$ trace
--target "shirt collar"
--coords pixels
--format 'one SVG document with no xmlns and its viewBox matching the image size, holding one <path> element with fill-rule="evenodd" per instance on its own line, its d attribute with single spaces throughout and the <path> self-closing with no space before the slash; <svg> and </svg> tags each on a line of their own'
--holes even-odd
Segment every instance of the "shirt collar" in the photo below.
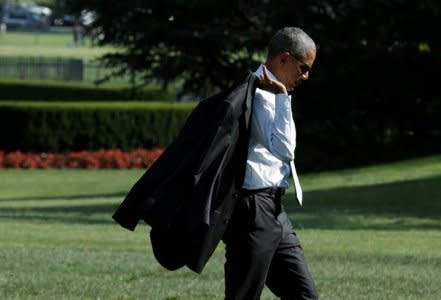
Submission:
<svg viewBox="0 0 441 300">
<path fill-rule="evenodd" d="M 261 64 L 258 69 L 254 72 L 255 75 L 260 78 L 261 75 L 263 75 L 263 64 Z M 267 72 L 268 76 L 271 80 L 280 82 L 271 72 L 267 67 Z M 290 100 L 293 94 L 291 93 L 290 92 L 289 96 Z"/>
<path fill-rule="evenodd" d="M 263 75 L 263 64 L 261 64 L 258 69 L 254 72 L 255 75 L 259 77 L 262 75 Z M 278 81 L 276 77 L 272 74 L 270 70 L 267 67 L 267 72 L 268 76 L 271 80 Z"/>
</svg>

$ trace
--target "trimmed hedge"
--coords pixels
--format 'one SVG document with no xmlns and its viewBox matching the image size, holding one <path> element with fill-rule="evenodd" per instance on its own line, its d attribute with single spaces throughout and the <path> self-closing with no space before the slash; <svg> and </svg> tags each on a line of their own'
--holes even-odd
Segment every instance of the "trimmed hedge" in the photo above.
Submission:
<svg viewBox="0 0 441 300">
<path fill-rule="evenodd" d="M 179 132 L 183 124 L 194 107 L 195 103 L 126 102 L 113 102 L 109 103 L 91 102 L 72 102 L 68 103 L 58 102 L 11 102 L 1 101 L 0 106 L 0 148 L 6 151 L 49 152 L 64 152 L 76 150 L 90 150 L 118 148 L 124 150 L 143 148 L 164 147 L 168 145 Z"/>
<path fill-rule="evenodd" d="M 32 102 L 28 101 L 16 102 L 0 101 L 0 149 L 9 152 L 19 150 L 25 152 L 61 152 L 120 148 L 125 151 L 141 148 L 167 147 L 179 132 L 196 103 L 123 102 Z M 432 135 L 427 135 L 424 141 L 415 140 L 410 137 L 388 142 L 373 139 L 382 135 L 374 134 L 379 130 L 365 131 L 358 130 L 355 134 L 332 127 L 323 117 L 310 115 L 306 118 L 298 114 L 295 118 L 298 131 L 298 146 L 296 150 L 296 161 L 299 172 L 325 170 L 363 165 L 436 153 L 441 152 L 440 131 L 434 131 Z M 357 121 L 355 115 L 351 130 L 357 129 L 354 125 L 365 124 Z M 351 143 L 345 142 L 346 133 Z"/>
<path fill-rule="evenodd" d="M 116 85 L 109 87 L 95 86 L 89 83 L 47 81 L 15 80 L 0 80 L 0 100 L 27 100 L 31 99 L 37 101 L 80 101 L 101 100 L 110 101 L 133 100 L 141 100 L 145 101 L 154 100 L 168 101 L 174 98 L 173 94 L 166 90 L 163 90 L 159 87 L 150 86 L 140 89 L 135 92 L 129 87 Z"/>
</svg>

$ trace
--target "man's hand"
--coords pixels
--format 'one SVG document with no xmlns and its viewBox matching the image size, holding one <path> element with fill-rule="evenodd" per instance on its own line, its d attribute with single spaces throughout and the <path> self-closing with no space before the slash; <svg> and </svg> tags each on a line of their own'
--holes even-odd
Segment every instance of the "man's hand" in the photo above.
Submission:
<svg viewBox="0 0 441 300">
<path fill-rule="evenodd" d="M 268 91 L 272 93 L 276 93 L 288 94 L 286 88 L 283 84 L 276 80 L 271 80 L 267 74 L 267 70 L 265 65 L 263 65 L 263 74 L 259 77 L 260 81 L 258 87 L 261 89 Z"/>
</svg>

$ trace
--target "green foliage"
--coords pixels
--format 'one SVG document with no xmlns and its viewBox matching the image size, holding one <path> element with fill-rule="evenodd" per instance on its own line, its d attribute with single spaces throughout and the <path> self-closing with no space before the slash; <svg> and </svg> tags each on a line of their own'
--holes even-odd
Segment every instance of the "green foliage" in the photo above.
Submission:
<svg viewBox="0 0 441 300">
<path fill-rule="evenodd" d="M 165 101 L 172 100 L 175 96 L 168 90 L 164 90 L 157 86 L 149 86 L 141 88 L 133 89 L 125 85 L 112 85 L 105 87 L 99 86 L 95 86 L 89 83 L 63 82 L 52 81 L 10 80 L 4 79 L 0 81 L 0 100 L 27 100 L 31 99 L 34 101 L 77 101 L 104 100 L 108 101 L 131 100 L 144 100 L 148 101 L 155 100 L 160 100 Z"/>
<path fill-rule="evenodd" d="M 120 67 L 122 71 L 139 73 L 148 81 L 152 78 L 160 78 L 166 83 L 178 79 L 183 81 L 182 93 L 206 95 L 216 88 L 223 89 L 249 69 L 254 69 L 262 60 L 268 40 L 277 29 L 286 26 L 300 26 L 319 44 L 317 60 L 310 74 L 310 82 L 298 89 L 294 108 L 299 129 L 299 146 L 308 145 L 297 155 L 313 161 L 319 152 L 324 163 L 333 161 L 337 167 L 342 162 L 353 159 L 366 162 L 390 158 L 397 150 L 402 157 L 438 151 L 441 147 L 441 95 L 437 78 L 441 78 L 441 42 L 434 30 L 441 27 L 441 1 L 414 2 L 404 0 L 320 1 L 199 1 L 114 1 L 110 7 L 107 0 L 69 1 L 77 9 L 89 8 L 97 12 L 96 33 L 103 36 L 102 45 L 124 46 L 125 51 L 105 56 L 108 62 Z"/>
<path fill-rule="evenodd" d="M 113 103 L 85 102 L 70 103 L 54 102 L 0 102 L 0 149 L 8 151 L 16 150 L 29 151 L 62 152 L 72 150 L 94 150 L 104 148 L 119 148 L 125 150 L 144 147 L 149 148 L 167 146 L 177 134 L 195 104 L 147 103 L 117 102 Z"/>
<path fill-rule="evenodd" d="M 161 78 L 167 81 L 182 77 L 185 81 L 184 90 L 188 92 L 202 91 L 206 86 L 227 87 L 247 69 L 260 62 L 258 54 L 263 53 L 270 37 L 276 30 L 284 26 L 301 26 L 320 44 L 320 63 L 315 74 L 318 78 L 329 70 L 334 76 L 325 76 L 326 81 L 341 82 L 346 71 L 360 71 L 359 64 L 364 62 L 376 63 L 362 72 L 372 77 L 385 67 L 390 68 L 394 75 L 404 78 L 405 74 L 399 73 L 397 61 L 386 67 L 378 63 L 386 57 L 401 56 L 405 59 L 419 53 L 420 44 L 425 44 L 431 58 L 440 57 L 436 50 L 440 48 L 439 39 L 426 28 L 439 28 L 441 7 L 438 1 L 427 1 L 415 4 L 406 0 L 394 1 L 287 1 L 283 0 L 226 2 L 193 0 L 189 1 L 114 1 L 110 7 L 107 0 L 67 1 L 76 10 L 88 8 L 97 12 L 97 19 L 94 25 L 103 45 L 125 46 L 125 52 L 107 57 L 112 61 L 130 70 L 143 73 L 148 77 Z M 436 70 L 436 66 L 429 66 L 431 70 Z M 365 87 L 372 86 L 366 83 Z"/>
<path fill-rule="evenodd" d="M 0 101 L 0 149 L 8 151 L 18 150 L 25 151 L 53 151 L 92 150 L 104 148 L 120 148 L 126 150 L 141 147 L 166 147 L 179 132 L 196 103 L 150 102 L 125 102 L 117 101 L 107 102 L 101 101 L 97 102 L 89 101 L 59 102 L 55 101 Z M 423 143 L 414 145 L 410 142 L 390 145 L 386 148 L 382 148 L 382 144 L 373 142 L 366 148 L 363 139 L 367 139 L 368 131 L 363 137 L 359 131 L 359 141 L 352 139 L 350 147 L 351 156 L 340 150 L 346 147 L 333 128 L 325 120 L 321 123 L 306 122 L 300 117 L 297 123 L 299 144 L 296 150 L 296 161 L 298 169 L 302 171 L 338 169 L 353 166 L 370 164 L 381 161 L 388 161 L 411 157 L 416 153 L 432 153 L 434 149 L 440 151 L 439 141 L 426 139 Z"/>
<path fill-rule="evenodd" d="M 223 277 L 224 249 L 222 244 L 216 251 L 201 276 L 185 269 L 173 272 L 163 269 L 155 260 L 148 239 L 149 228 L 141 223 L 134 234 L 116 225 L 110 217 L 130 187 L 142 174 L 143 170 L 2 170 L 0 174 L 0 256 L 2 263 L 0 270 L 0 294 L 2 299 L 144 299 L 151 300 L 175 298 L 185 300 L 223 299 L 224 282 Z M 441 156 L 367 168 L 302 175 L 305 194 L 304 207 L 295 206 L 292 193 L 287 194 L 284 200 L 288 214 L 296 229 L 321 299 L 414 300 L 438 300 L 441 290 L 441 214 L 439 181 L 441 174 Z M 265 288 L 262 300 L 277 299 Z"/>
</svg>

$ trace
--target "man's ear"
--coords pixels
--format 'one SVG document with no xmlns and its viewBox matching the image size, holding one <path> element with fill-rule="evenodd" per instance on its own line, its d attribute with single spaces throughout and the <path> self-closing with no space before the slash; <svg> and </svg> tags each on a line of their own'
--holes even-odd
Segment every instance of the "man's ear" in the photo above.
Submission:
<svg viewBox="0 0 441 300">
<path fill-rule="evenodd" d="M 288 62 L 290 54 L 288 52 L 284 52 L 280 54 L 279 55 L 279 59 L 281 63 L 282 64 L 286 64 Z"/>
</svg>

